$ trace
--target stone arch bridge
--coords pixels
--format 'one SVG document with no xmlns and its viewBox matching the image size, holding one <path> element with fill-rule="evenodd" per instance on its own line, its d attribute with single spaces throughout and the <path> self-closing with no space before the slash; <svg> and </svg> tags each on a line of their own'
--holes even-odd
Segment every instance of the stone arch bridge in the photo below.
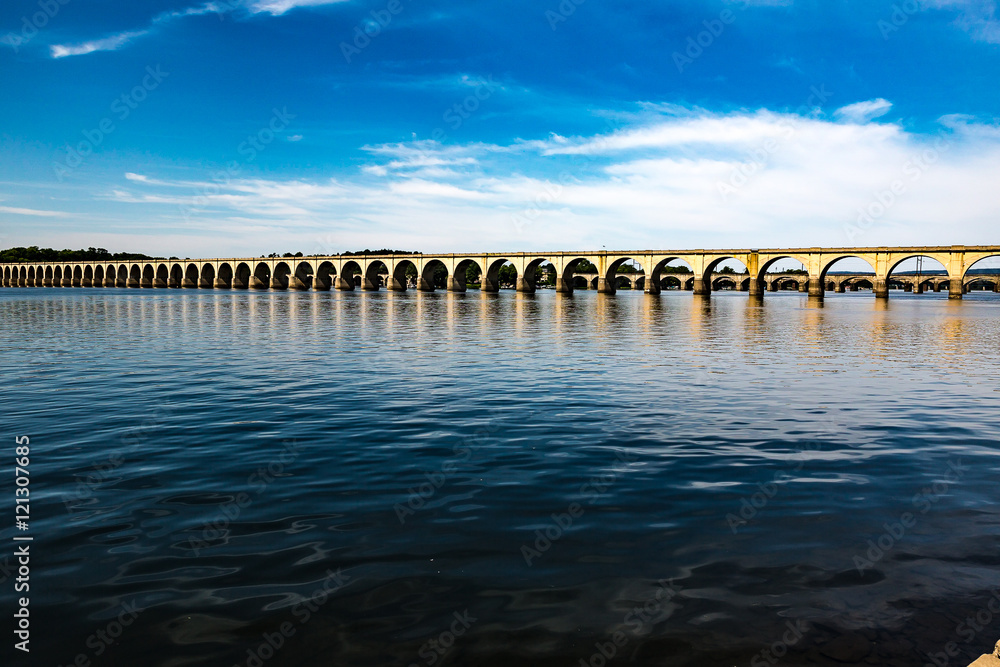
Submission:
<svg viewBox="0 0 1000 667">
<path fill-rule="evenodd" d="M 695 294 L 707 295 L 729 281 L 756 297 L 775 288 L 776 280 L 768 270 L 780 260 L 796 260 L 805 267 L 806 274 L 777 274 L 785 280 L 793 280 L 812 296 L 821 298 L 828 288 L 842 292 L 851 282 L 829 272 L 833 264 L 845 258 L 860 258 L 874 269 L 870 275 L 856 274 L 855 278 L 869 281 L 877 298 L 887 298 L 891 280 L 903 280 L 892 273 L 901 262 L 918 257 L 931 257 L 946 268 L 943 274 L 928 276 L 913 287 L 921 291 L 928 285 L 939 290 L 946 282 L 951 298 L 961 298 L 969 284 L 985 279 L 968 271 L 979 260 L 1000 255 L 1000 246 L 937 246 L 929 247 L 822 248 L 664 251 L 660 250 L 515 253 L 344 255 L 283 258 L 234 258 L 66 262 L 0 263 L 3 287 L 42 286 L 85 287 L 281 289 L 352 290 L 358 287 L 372 291 L 384 286 L 392 290 L 407 290 L 407 276 L 415 273 L 417 290 L 435 290 L 435 277 L 445 274 L 447 290 L 466 291 L 466 270 L 478 269 L 483 291 L 494 292 L 500 290 L 500 268 L 511 263 L 516 271 L 516 290 L 534 293 L 536 269 L 550 263 L 555 269 L 557 292 L 573 292 L 577 267 L 585 261 L 597 267 L 596 289 L 604 293 L 615 293 L 620 276 L 618 270 L 627 264 L 641 274 L 646 293 L 660 293 L 664 278 L 675 277 L 688 283 Z M 748 268 L 743 275 L 716 272 L 726 260 L 738 260 Z M 665 267 L 678 260 L 688 263 L 691 274 L 669 273 Z"/>
</svg>

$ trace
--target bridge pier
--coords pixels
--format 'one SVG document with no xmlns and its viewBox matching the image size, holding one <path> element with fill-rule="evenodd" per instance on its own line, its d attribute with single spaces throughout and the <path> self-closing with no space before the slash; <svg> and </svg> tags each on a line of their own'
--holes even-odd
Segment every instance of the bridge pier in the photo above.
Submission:
<svg viewBox="0 0 1000 667">
<path fill-rule="evenodd" d="M 807 286 L 808 296 L 816 298 L 824 298 L 825 294 L 825 287 L 823 279 L 820 277 L 808 278 Z"/>
<path fill-rule="evenodd" d="M 811 282 L 809 278 L 805 278 L 798 281 L 798 290 L 801 294 L 801 292 L 811 292 L 810 287 L 810 282 Z"/>
<path fill-rule="evenodd" d="M 876 278 L 873 282 L 875 297 L 881 299 L 887 299 L 889 295 L 888 292 L 888 281 L 884 278 Z"/>
<path fill-rule="evenodd" d="M 949 282 L 949 299 L 962 299 L 963 294 L 966 290 L 960 279 L 954 279 Z"/>
<path fill-rule="evenodd" d="M 838 283 L 835 288 L 835 292 L 838 293 L 844 293 L 846 292 L 846 288 L 844 284 L 842 283 Z"/>
<path fill-rule="evenodd" d="M 566 278 L 557 276 L 556 280 L 555 287 L 557 293 L 571 293 L 575 290 L 573 290 L 572 278 Z"/>
<path fill-rule="evenodd" d="M 230 285 L 227 281 L 221 278 L 216 278 L 214 282 L 214 288 L 219 289 L 229 289 Z M 158 281 L 154 280 L 153 287 L 161 287 L 165 285 L 157 284 Z"/>
<path fill-rule="evenodd" d="M 616 289 L 613 281 L 609 282 L 605 276 L 598 276 L 597 292 L 604 294 L 616 294 Z"/>
<path fill-rule="evenodd" d="M 711 283 L 702 278 L 695 277 L 693 283 L 693 293 L 696 295 L 709 295 L 711 292 Z"/>
<path fill-rule="evenodd" d="M 453 275 L 449 275 L 447 282 L 447 290 L 450 292 L 466 292 L 467 288 L 465 282 L 465 276 L 463 275 L 460 277 Z"/>
</svg>

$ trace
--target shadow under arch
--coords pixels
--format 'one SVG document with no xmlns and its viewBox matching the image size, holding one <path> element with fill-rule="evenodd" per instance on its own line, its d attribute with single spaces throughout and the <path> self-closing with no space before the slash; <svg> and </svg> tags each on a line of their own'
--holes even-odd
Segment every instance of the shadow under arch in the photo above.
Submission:
<svg viewBox="0 0 1000 667">
<path fill-rule="evenodd" d="M 241 262 L 237 264 L 234 272 L 232 286 L 235 289 L 249 289 L 252 276 L 252 272 L 250 266 L 245 262 Z"/>
<path fill-rule="evenodd" d="M 492 293 L 499 292 L 501 288 L 517 288 L 518 274 L 515 266 L 507 258 L 496 258 L 490 262 L 483 276 L 482 291 Z"/>
<path fill-rule="evenodd" d="M 202 268 L 198 286 L 204 289 L 211 289 L 215 287 L 216 272 L 214 266 L 210 263 L 205 263 Z"/>
<path fill-rule="evenodd" d="M 442 261 L 435 259 L 426 262 L 421 272 L 418 287 L 418 291 L 432 292 L 438 289 L 447 289 L 450 276 L 447 266 Z"/>
<path fill-rule="evenodd" d="M 483 267 L 476 261 L 472 259 L 464 259 L 457 264 L 454 273 L 449 279 L 448 290 L 458 292 L 466 292 L 468 285 L 473 285 L 478 281 L 481 288 L 483 276 Z"/>
</svg>

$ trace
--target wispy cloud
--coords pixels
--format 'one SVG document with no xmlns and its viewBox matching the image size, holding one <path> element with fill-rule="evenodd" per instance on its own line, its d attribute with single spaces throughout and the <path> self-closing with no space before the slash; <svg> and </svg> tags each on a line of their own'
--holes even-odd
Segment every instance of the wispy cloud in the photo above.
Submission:
<svg viewBox="0 0 1000 667">
<path fill-rule="evenodd" d="M 0 213 L 4 213 L 38 217 L 64 217 L 67 215 L 65 212 L 14 207 L 0 206 Z"/>
<path fill-rule="evenodd" d="M 322 233 L 333 234 L 347 247 L 392 244 L 439 250 L 560 248 L 568 246 L 663 247 L 699 246 L 708 237 L 723 235 L 729 245 L 847 245 L 844 228 L 855 221 L 859 210 L 896 181 L 905 183 L 906 192 L 864 237 L 865 244 L 948 243 L 956 227 L 971 244 L 991 238 L 1000 207 L 990 189 L 1000 176 L 1000 128 L 957 117 L 942 118 L 945 133 L 933 163 L 919 166 L 932 142 L 893 123 L 860 121 L 886 106 L 869 100 L 866 107 L 837 115 L 857 119 L 851 123 L 766 111 L 721 114 L 702 111 L 666 115 L 625 130 L 587 137 L 556 137 L 498 145 L 475 143 L 447 145 L 424 140 L 364 147 L 371 161 L 353 177 L 327 181 L 247 179 L 211 184 L 129 177 L 130 187 L 110 194 L 112 201 L 161 207 L 164 222 L 192 201 L 192 193 L 212 191 L 201 198 L 190 220 L 208 230 L 252 224 L 261 236 L 285 248 L 291 241 L 308 249 Z M 766 146 L 771 146 L 751 181 L 725 201 L 718 189 Z M 525 211 L 533 211 L 527 225 L 513 222 Z M 586 148 L 601 159 L 581 159 L 579 151 Z"/>
<path fill-rule="evenodd" d="M 959 14 L 955 22 L 960 27 L 970 34 L 975 40 L 995 44 L 1000 43 L 1000 22 L 997 18 L 997 0 L 924 0 L 923 5 L 933 9 L 957 10 Z"/>
<path fill-rule="evenodd" d="M 50 54 L 53 59 L 89 54 L 94 52 L 118 50 L 138 38 L 148 35 L 157 27 L 188 16 L 197 16 L 213 13 L 222 15 L 242 9 L 252 15 L 263 14 L 278 16 L 298 7 L 311 7 L 339 3 L 348 0 L 254 0 L 246 4 L 236 0 L 221 0 L 179 10 L 163 12 L 153 17 L 148 28 L 120 32 L 100 39 L 74 44 L 59 44 L 50 46 Z"/>
<path fill-rule="evenodd" d="M 347 1 L 345 0 L 255 0 L 247 5 L 248 10 L 254 13 L 268 13 L 274 16 L 281 15 L 293 9 L 301 7 L 311 7 L 328 5 Z"/>
<path fill-rule="evenodd" d="M 863 101 L 844 106 L 835 111 L 835 116 L 840 120 L 852 123 L 866 123 L 887 113 L 892 108 L 892 103 L 881 98 L 871 100 Z"/>
<path fill-rule="evenodd" d="M 135 38 L 143 36 L 150 31 L 149 30 L 127 31 L 100 39 L 73 45 L 52 45 L 50 49 L 51 57 L 57 59 L 72 56 L 83 55 L 99 51 L 114 51 L 125 45 Z"/>
</svg>

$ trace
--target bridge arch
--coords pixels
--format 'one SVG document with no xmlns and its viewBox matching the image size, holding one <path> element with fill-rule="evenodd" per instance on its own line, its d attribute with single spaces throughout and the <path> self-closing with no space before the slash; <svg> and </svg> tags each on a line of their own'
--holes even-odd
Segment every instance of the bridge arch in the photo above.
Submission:
<svg viewBox="0 0 1000 667">
<path fill-rule="evenodd" d="M 436 289 L 447 289 L 450 274 L 445 263 L 438 259 L 432 259 L 423 262 L 423 267 L 421 271 L 418 289 L 421 291 L 433 291 Z"/>
<path fill-rule="evenodd" d="M 269 288 L 271 281 L 271 270 L 267 262 L 261 261 L 256 264 L 250 283 L 250 288 L 263 290 Z"/>
<path fill-rule="evenodd" d="M 292 271 L 288 263 L 284 261 L 279 261 L 275 263 L 270 284 L 270 288 L 278 290 L 285 290 L 289 288 Z"/>
<path fill-rule="evenodd" d="M 36 282 L 36 269 L 33 265 L 27 268 L 27 274 L 26 278 L 28 286 L 35 286 Z"/>
<path fill-rule="evenodd" d="M 913 260 L 930 260 L 929 266 L 926 261 L 920 261 L 921 272 L 933 272 L 939 276 L 951 278 L 947 266 L 948 258 L 943 264 L 937 256 L 930 254 L 912 253 L 914 254 L 901 254 L 892 256 L 892 260 L 888 267 L 886 278 L 887 286 L 899 285 L 908 292 L 922 293 L 924 281 L 921 276 L 916 274 L 917 261 L 914 265 L 913 275 L 906 275 L 901 271 L 897 273 L 903 264 Z"/>
<path fill-rule="evenodd" d="M 294 270 L 288 278 L 288 287 L 294 290 L 302 291 L 311 289 L 314 281 L 315 272 L 311 262 L 303 260 L 295 263 Z"/>
<path fill-rule="evenodd" d="M 144 264 L 142 268 L 142 276 L 140 284 L 141 288 L 151 288 L 154 286 L 155 278 L 155 267 L 151 264 Z"/>
<path fill-rule="evenodd" d="M 737 276 L 731 275 L 722 275 L 712 281 L 712 291 L 731 290 L 736 290 L 740 287 L 737 281 Z"/>
<path fill-rule="evenodd" d="M 459 261 L 455 266 L 454 275 L 450 276 L 448 288 L 450 291 L 465 292 L 468 284 L 474 284 L 477 280 L 482 284 L 482 275 L 483 269 L 479 262 L 471 258 L 467 258 Z"/>
<path fill-rule="evenodd" d="M 1000 254 L 981 253 L 973 256 L 972 261 L 968 262 L 962 277 L 963 291 L 966 289 L 966 281 L 971 277 L 978 277 L 981 275 L 991 275 L 996 282 L 993 281 L 994 291 L 1000 291 Z M 988 269 L 992 269 L 998 272 L 994 274 L 982 274 L 981 272 Z M 997 265 L 993 267 L 989 266 L 990 264 Z"/>
<path fill-rule="evenodd" d="M 44 286 L 52 286 L 53 275 L 53 271 L 51 266 L 46 266 L 44 270 L 43 278 L 43 282 Z"/>
<path fill-rule="evenodd" d="M 652 294 L 656 294 L 665 289 L 674 289 L 683 290 L 685 282 L 695 273 L 690 263 L 685 258 L 673 256 L 660 259 L 652 268 L 645 285 L 646 291 Z M 683 266 L 674 266 L 674 262 L 678 262 Z M 679 270 L 686 269 L 686 271 Z"/>
<path fill-rule="evenodd" d="M 249 289 L 250 287 L 252 276 L 252 272 L 249 264 L 245 262 L 239 262 L 236 267 L 234 273 L 232 287 L 235 289 Z"/>
<path fill-rule="evenodd" d="M 497 292 L 502 288 L 516 288 L 517 284 L 518 276 L 517 268 L 515 264 L 506 258 L 494 258 L 489 263 L 484 276 L 483 291 L 490 292 Z"/>
<path fill-rule="evenodd" d="M 701 275 L 695 275 L 692 283 L 692 287 L 695 294 L 709 294 L 712 290 L 712 276 L 722 264 L 727 263 L 737 264 L 743 270 L 733 269 L 733 276 L 741 276 L 749 274 L 746 264 L 740 259 L 731 255 L 715 256 L 705 264 L 704 271 Z"/>
<path fill-rule="evenodd" d="M 358 287 L 362 287 L 362 281 L 363 271 L 359 262 L 354 260 L 350 260 L 342 264 L 340 275 L 338 282 L 338 289 L 342 290 L 351 291 Z"/>
<path fill-rule="evenodd" d="M 156 265 L 153 283 L 153 286 L 157 288 L 165 288 L 168 286 L 169 278 L 169 267 L 164 263 L 160 263 Z"/>
<path fill-rule="evenodd" d="M 630 256 L 621 256 L 608 263 L 604 276 L 605 293 L 615 293 L 621 283 L 623 290 L 625 287 L 625 281 L 621 281 L 620 278 L 625 278 L 630 289 L 633 285 L 634 281 L 640 278 L 645 279 L 649 274 L 648 268 L 644 266 L 640 257 Z M 632 279 L 625 276 L 619 276 L 619 270 L 625 266 L 629 266 L 633 271 L 622 271 L 622 273 L 628 274 L 632 274 Z M 600 282 L 598 288 L 600 290 Z"/>
<path fill-rule="evenodd" d="M 198 287 L 199 283 L 199 270 L 197 264 L 192 262 L 187 264 L 184 269 L 184 274 L 181 286 L 183 288 L 193 289 Z"/>
<path fill-rule="evenodd" d="M 331 261 L 324 261 L 319 264 L 313 280 L 313 289 L 319 291 L 329 291 L 336 276 L 336 267 Z"/>
<path fill-rule="evenodd" d="M 234 273 L 231 264 L 227 262 L 222 262 L 219 266 L 218 273 L 214 283 L 214 287 L 224 289 L 229 289 L 233 288 Z"/>
<path fill-rule="evenodd" d="M 587 257 L 579 256 L 564 262 L 562 275 L 557 277 L 557 288 L 562 291 L 571 293 L 574 289 L 596 289 L 596 278 L 588 283 L 588 279 L 581 276 L 573 277 L 575 273 L 592 274 L 596 274 L 598 270 L 596 265 Z"/>
<path fill-rule="evenodd" d="M 797 289 L 802 290 L 803 286 L 811 286 L 811 279 L 816 279 L 816 288 L 812 289 L 811 294 L 821 297 L 826 287 L 826 280 L 823 274 L 816 276 L 810 274 L 808 270 L 809 258 L 792 254 L 780 255 L 770 256 L 770 257 L 760 265 L 757 276 L 752 278 L 750 289 L 751 294 L 762 294 L 767 291 L 767 275 L 774 265 L 785 260 L 792 260 L 802 265 L 802 270 L 806 270 L 801 279 L 795 281 Z M 776 291 L 772 280 L 772 291 Z"/>
<path fill-rule="evenodd" d="M 210 262 L 206 262 L 201 266 L 200 278 L 198 282 L 198 288 L 211 289 L 215 287 L 215 283 L 216 273 L 214 265 Z"/>
<path fill-rule="evenodd" d="M 388 280 L 389 288 L 393 291 L 406 291 L 410 286 L 417 287 L 419 284 L 419 273 L 416 263 L 412 260 L 404 258 L 395 262 Z"/>
<path fill-rule="evenodd" d="M 365 266 L 363 282 L 362 285 L 363 289 L 371 291 L 378 291 L 383 285 L 381 276 L 385 274 L 385 287 L 390 287 L 391 278 L 389 268 L 384 261 L 376 259 L 369 262 Z"/>
</svg>

